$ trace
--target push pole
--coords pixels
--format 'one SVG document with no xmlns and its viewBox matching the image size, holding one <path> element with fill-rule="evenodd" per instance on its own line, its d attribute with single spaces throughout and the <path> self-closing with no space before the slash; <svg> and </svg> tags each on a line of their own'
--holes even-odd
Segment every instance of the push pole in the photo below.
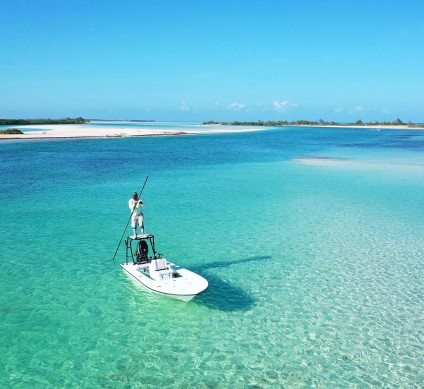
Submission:
<svg viewBox="0 0 424 389">
<path fill-rule="evenodd" d="M 131 213 L 130 217 L 127 223 L 123 233 L 120 240 L 113 257 L 112 260 L 114 260 L 123 238 L 127 230 L 128 226 L 130 222 L 135 209 L 135 206 L 134 206 Z M 138 197 L 140 198 L 146 184 L 149 177 L 147 175 L 143 185 Z"/>
</svg>

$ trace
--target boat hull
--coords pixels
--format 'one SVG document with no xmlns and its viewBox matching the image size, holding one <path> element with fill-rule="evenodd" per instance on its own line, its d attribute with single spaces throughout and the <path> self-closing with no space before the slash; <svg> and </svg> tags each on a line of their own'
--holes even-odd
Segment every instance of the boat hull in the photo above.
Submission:
<svg viewBox="0 0 424 389">
<path fill-rule="evenodd" d="M 167 262 L 169 268 L 172 272 L 172 277 L 165 279 L 155 279 L 150 276 L 148 265 L 128 263 L 129 264 L 121 264 L 121 266 L 126 273 L 128 275 L 138 284 L 139 284 L 146 289 L 155 293 L 170 296 L 170 297 L 185 301 L 189 301 L 204 291 L 208 288 L 208 281 L 204 278 L 197 274 L 170 262 Z"/>
</svg>

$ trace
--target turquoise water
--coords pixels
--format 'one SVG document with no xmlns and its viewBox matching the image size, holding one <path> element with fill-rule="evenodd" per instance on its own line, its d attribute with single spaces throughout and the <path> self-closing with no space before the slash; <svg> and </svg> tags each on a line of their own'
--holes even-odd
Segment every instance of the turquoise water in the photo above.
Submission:
<svg viewBox="0 0 424 389">
<path fill-rule="evenodd" d="M 0 387 L 135 388 L 270 388 L 289 387 L 346 388 L 388 387 L 419 388 L 424 380 L 424 289 L 424 132 L 307 128 L 283 128 L 254 133 L 165 137 L 39 141 L 1 141 L 0 146 L 0 228 L 1 244 L 0 301 Z M 210 289 L 189 304 L 139 290 L 118 266 L 125 253 L 122 246 L 115 261 L 111 260 L 129 216 L 127 201 L 133 191 L 139 190 L 148 174 L 149 178 L 144 192 L 146 229 L 155 234 L 160 253 L 209 279 Z M 326 163 L 307 164 L 310 158 Z"/>
<path fill-rule="evenodd" d="M 165 128 L 168 129 L 193 129 L 200 130 L 209 128 L 203 125 L 199 122 L 161 122 L 151 121 L 153 122 L 129 121 L 94 121 L 85 123 L 85 126 L 90 127 L 110 127 L 123 126 L 129 128 L 136 128 L 153 130 L 156 129 L 160 130 Z"/>
</svg>

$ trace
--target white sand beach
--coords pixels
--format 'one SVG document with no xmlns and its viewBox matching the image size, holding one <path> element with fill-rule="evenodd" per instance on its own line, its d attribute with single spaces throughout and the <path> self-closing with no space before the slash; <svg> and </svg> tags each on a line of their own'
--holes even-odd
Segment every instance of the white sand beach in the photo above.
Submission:
<svg viewBox="0 0 424 389">
<path fill-rule="evenodd" d="M 187 126 L 187 128 L 182 127 L 178 129 L 173 129 L 157 126 L 151 128 L 145 127 L 146 128 L 136 126 L 132 127 L 126 126 L 127 122 L 119 124 L 106 126 L 93 126 L 81 124 L 71 125 L 67 124 L 51 125 L 29 125 L 23 126 L 19 125 L 9 126 L 21 130 L 25 134 L 0 134 L 0 140 L 23 139 L 55 139 L 78 138 L 112 138 L 131 137 L 154 136 L 165 136 L 188 135 L 206 133 L 248 132 L 265 130 L 268 128 L 251 126 L 237 126 L 209 125 L 194 127 Z"/>
</svg>

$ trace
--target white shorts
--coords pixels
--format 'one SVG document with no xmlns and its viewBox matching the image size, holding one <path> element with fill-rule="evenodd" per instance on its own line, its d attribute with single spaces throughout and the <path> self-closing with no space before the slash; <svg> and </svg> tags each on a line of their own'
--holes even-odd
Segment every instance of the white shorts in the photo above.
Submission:
<svg viewBox="0 0 424 389">
<path fill-rule="evenodd" d="M 132 221 L 131 225 L 133 229 L 137 227 L 138 225 L 141 228 L 143 226 L 144 218 L 143 214 L 139 215 L 136 215 L 132 217 Z"/>
</svg>

